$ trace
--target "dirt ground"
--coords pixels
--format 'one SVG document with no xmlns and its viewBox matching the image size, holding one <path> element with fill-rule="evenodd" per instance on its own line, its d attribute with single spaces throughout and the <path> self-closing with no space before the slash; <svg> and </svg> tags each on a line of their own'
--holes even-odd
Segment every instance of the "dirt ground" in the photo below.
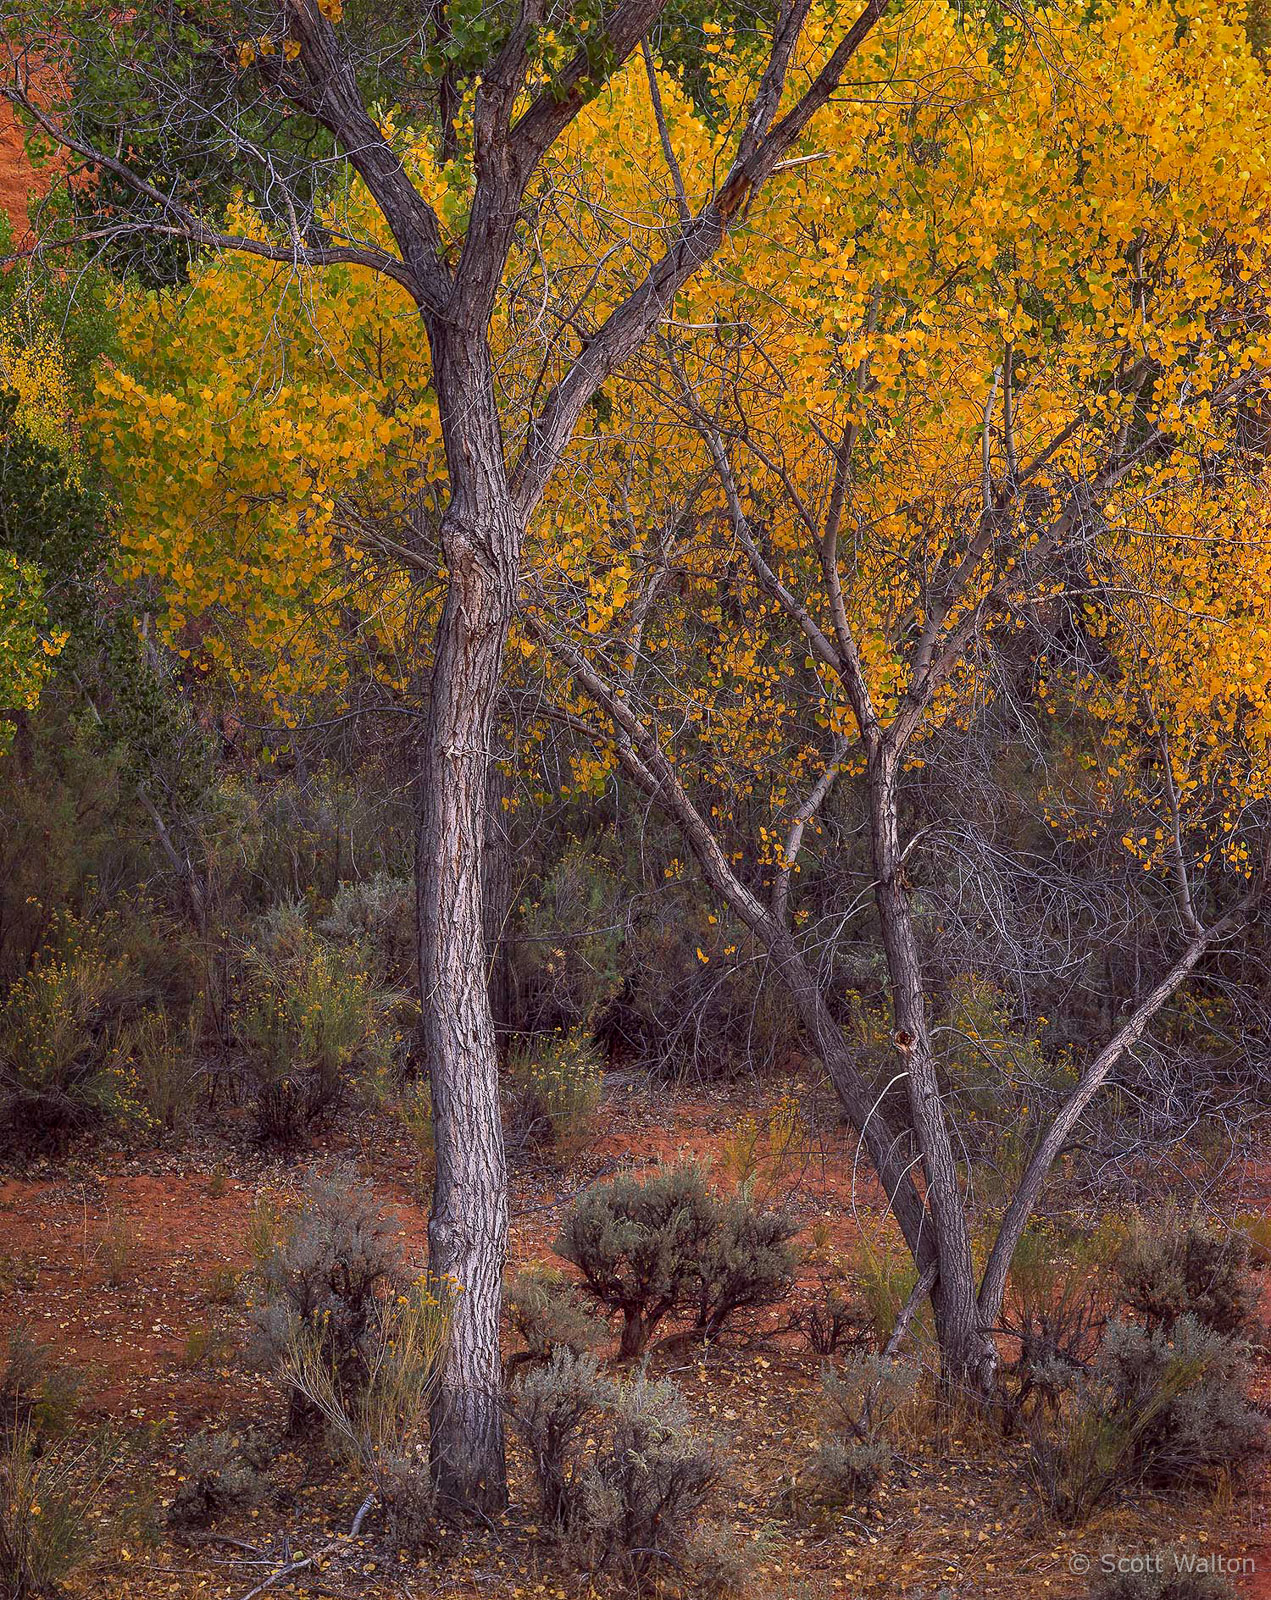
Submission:
<svg viewBox="0 0 1271 1600">
<path fill-rule="evenodd" d="M 180 1442 L 199 1426 L 281 1425 L 281 1405 L 270 1381 L 248 1370 L 240 1354 L 249 1316 L 241 1275 L 248 1266 L 247 1228 L 257 1197 L 286 1198 L 303 1180 L 305 1164 L 266 1161 L 239 1140 L 208 1133 L 176 1149 L 93 1149 L 0 1181 L 0 1333 L 20 1324 L 84 1374 L 83 1412 L 118 1425 L 132 1452 L 113 1493 L 136 1517 L 74 1586 L 85 1596 L 246 1596 L 288 1560 L 296 1560 L 346 1533 L 359 1495 L 314 1462 L 280 1456 L 281 1504 L 184 1539 L 163 1532 L 163 1510 L 177 1484 Z M 729 1451 L 729 1473 L 712 1509 L 729 1542 L 746 1550 L 755 1600 L 879 1596 L 954 1600 L 1081 1595 L 1103 1556 L 1130 1558 L 1167 1542 L 1180 1551 L 1253 1562 L 1257 1570 L 1240 1579 L 1242 1595 L 1271 1597 L 1270 1473 L 1262 1470 L 1206 1499 L 1191 1496 L 1112 1510 L 1075 1533 L 1044 1525 L 1027 1488 L 1021 1449 L 980 1424 L 930 1423 L 901 1442 L 901 1467 L 867 1512 L 816 1516 L 789 1495 L 790 1477 L 810 1455 L 820 1360 L 790 1325 L 789 1304 L 755 1316 L 711 1350 L 668 1341 L 651 1365 L 681 1383 L 697 1421 L 717 1432 Z M 580 1597 L 595 1592 L 586 1574 L 562 1574 L 550 1546 L 536 1539 L 529 1486 L 513 1460 L 514 1509 L 495 1527 L 446 1533 L 423 1563 L 388 1549 L 373 1530 L 268 1593 L 335 1596 Z M 747 1109 L 763 1123 L 768 1109 L 738 1093 L 650 1095 L 615 1085 L 597 1122 L 603 1131 L 561 1171 L 539 1161 L 517 1165 L 513 1195 L 515 1259 L 547 1256 L 562 1206 L 576 1190 L 621 1162 L 653 1163 L 685 1155 L 719 1168 Z M 885 1238 L 877 1194 L 855 1167 L 854 1140 L 828 1117 L 821 1131 L 802 1130 L 773 1179 L 824 1250 L 857 1248 L 861 1238 Z M 370 1175 L 421 1260 L 426 1239 L 416 1154 L 399 1124 L 367 1112 L 322 1141 L 318 1159 L 352 1158 Z M 1242 1174 L 1240 1210 L 1261 1209 L 1271 1194 L 1271 1168 Z M 794 1309 L 814 1291 L 810 1279 L 800 1284 Z"/>
</svg>

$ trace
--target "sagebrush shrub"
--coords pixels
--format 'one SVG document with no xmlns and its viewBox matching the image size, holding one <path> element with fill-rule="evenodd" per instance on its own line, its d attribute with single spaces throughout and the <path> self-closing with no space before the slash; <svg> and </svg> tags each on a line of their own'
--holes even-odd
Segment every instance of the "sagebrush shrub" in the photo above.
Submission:
<svg viewBox="0 0 1271 1600">
<path fill-rule="evenodd" d="M 696 1167 L 678 1166 L 659 1170 L 645 1181 L 628 1172 L 583 1193 L 566 1218 L 552 1248 L 581 1271 L 583 1288 L 602 1305 L 622 1315 L 621 1355 L 628 1357 L 640 1356 L 662 1318 L 693 1303 L 698 1285 L 697 1263 L 708 1247 L 717 1224 L 717 1207 Z"/>
<path fill-rule="evenodd" d="M 713 1339 L 739 1310 L 773 1305 L 788 1295 L 794 1283 L 796 1258 L 790 1242 L 798 1232 L 798 1224 L 787 1211 L 760 1211 L 743 1194 L 716 1203 L 715 1225 L 697 1261 L 697 1311 L 695 1332 Z"/>
<path fill-rule="evenodd" d="M 1053 1405 L 1057 1397 L 1049 1375 L 1082 1369 L 1093 1359 L 1107 1321 L 1111 1291 L 1107 1280 L 1109 1247 L 1104 1239 L 1064 1239 L 1041 1226 L 1026 1228 L 1014 1255 L 1002 1318 L 1003 1328 L 1016 1342 L 1014 1358 L 1004 1363 L 1001 1395 L 1003 1427 L 1009 1432 L 1036 1404 Z"/>
<path fill-rule="evenodd" d="M 692 1311 L 696 1336 L 713 1337 L 741 1308 L 772 1304 L 788 1293 L 793 1283 L 795 1258 L 789 1244 L 796 1228 L 784 1214 L 759 1210 L 743 1194 L 722 1200 L 711 1193 L 697 1167 L 683 1165 L 660 1169 L 643 1181 L 629 1172 L 584 1193 L 565 1220 L 553 1248 L 582 1272 L 582 1288 L 608 1310 L 622 1314 L 621 1356 L 639 1357 L 659 1323 L 670 1314 Z"/>
<path fill-rule="evenodd" d="M 168 1510 L 168 1522 L 175 1527 L 204 1527 L 221 1516 L 262 1505 L 272 1492 L 267 1473 L 274 1452 L 267 1438 L 252 1429 L 239 1434 L 202 1430 L 191 1436 L 182 1446 L 178 1489 Z"/>
<path fill-rule="evenodd" d="M 916 1363 L 893 1360 L 876 1353 L 856 1351 L 838 1366 L 824 1365 L 822 1372 L 821 1431 L 818 1446 L 807 1470 L 807 1482 L 816 1500 L 832 1506 L 867 1501 L 891 1468 L 893 1457 L 892 1434 L 903 1412 L 916 1400 L 921 1373 Z"/>
<path fill-rule="evenodd" d="M 513 1417 L 528 1452 L 539 1492 L 541 1516 L 548 1526 L 565 1533 L 581 1523 L 584 1513 L 582 1479 L 590 1464 L 583 1447 L 584 1436 L 594 1427 L 598 1414 L 613 1407 L 618 1393 L 614 1381 L 601 1373 L 594 1356 L 562 1348 L 555 1351 L 548 1362 L 523 1374 L 513 1391 Z"/>
<path fill-rule="evenodd" d="M 1179 1318 L 1167 1333 L 1162 1328 L 1149 1332 L 1129 1324 L 1114 1324 L 1105 1337 L 1097 1365 L 1113 1412 L 1140 1418 L 1133 1442 L 1132 1465 L 1144 1478 L 1156 1485 L 1187 1481 L 1210 1469 L 1239 1465 L 1258 1448 L 1265 1424 L 1247 1400 L 1252 1377 L 1248 1350 L 1190 1315 Z"/>
<path fill-rule="evenodd" d="M 1225 1335 L 1241 1334 L 1252 1324 L 1258 1301 L 1249 1268 L 1250 1247 L 1248 1236 L 1238 1229 L 1227 1233 L 1195 1217 L 1186 1221 L 1169 1213 L 1153 1225 L 1136 1227 L 1125 1247 L 1119 1264 L 1120 1292 L 1125 1305 L 1150 1329 L 1168 1329 L 1186 1315 Z"/>
<path fill-rule="evenodd" d="M 685 1401 L 673 1382 L 652 1382 L 642 1373 L 624 1385 L 601 1374 L 592 1356 L 561 1351 L 547 1365 L 528 1372 L 513 1391 L 513 1415 L 528 1450 L 539 1490 L 543 1518 L 577 1560 L 593 1570 L 617 1570 L 634 1580 L 680 1566 L 689 1554 L 697 1517 L 722 1468 L 715 1448 L 692 1429 Z"/>
<path fill-rule="evenodd" d="M 310 1173 L 299 1212 L 272 1228 L 264 1214 L 254 1218 L 253 1254 L 257 1256 L 262 1295 L 253 1312 L 250 1355 L 263 1369 L 278 1372 L 295 1346 L 299 1328 L 314 1330 L 322 1356 L 343 1393 L 363 1388 L 369 1374 L 365 1342 L 373 1327 L 378 1301 L 404 1287 L 406 1273 L 399 1228 L 381 1214 L 369 1182 L 358 1177 L 354 1169 L 342 1166 L 326 1173 Z M 301 1405 L 294 1419 L 300 1421 L 306 1408 Z"/>
<path fill-rule="evenodd" d="M 1185 1315 L 1169 1331 L 1116 1322 L 1109 1327 L 1092 1368 L 1081 1373 L 1067 1366 L 1043 1375 L 1059 1399 L 1052 1420 L 1034 1424 L 1031 1449 L 1034 1482 L 1043 1501 L 1062 1522 L 1079 1522 L 1110 1497 L 1145 1482 L 1161 1486 L 1190 1481 L 1214 1470 L 1238 1467 L 1260 1446 L 1265 1426 L 1248 1402 L 1249 1368 L 1247 1349 Z"/>
<path fill-rule="evenodd" d="M 1090 1600 L 1236 1600 L 1236 1591 L 1228 1579 L 1218 1574 L 1188 1569 L 1188 1558 L 1171 1550 L 1154 1553 L 1151 1559 L 1151 1570 L 1118 1572 L 1102 1576 L 1090 1590 Z"/>
<path fill-rule="evenodd" d="M 512 1328 L 523 1340 L 525 1348 L 509 1357 L 509 1369 L 530 1362 L 541 1364 L 549 1361 L 558 1348 L 578 1355 L 599 1348 L 608 1338 L 608 1328 L 583 1302 L 577 1286 L 551 1267 L 537 1265 L 521 1270 L 509 1279 L 505 1291 L 505 1305 Z"/>
<path fill-rule="evenodd" d="M 597 1566 L 617 1566 L 637 1579 L 649 1573 L 672 1570 L 688 1546 L 700 1510 L 720 1476 L 722 1464 L 712 1444 L 692 1429 L 687 1406 L 677 1386 L 669 1380 L 653 1381 L 642 1372 L 621 1388 L 613 1410 L 611 1431 L 597 1451 L 591 1472 L 586 1476 L 586 1522 Z"/>
<path fill-rule="evenodd" d="M 917 1396 L 922 1370 L 916 1362 L 889 1358 L 875 1352 L 854 1352 L 837 1367 L 826 1363 L 821 1374 L 823 1413 L 837 1435 L 862 1442 L 885 1434 Z"/>
<path fill-rule="evenodd" d="M 381 872 L 364 879 L 339 884 L 327 915 L 318 923 L 319 932 L 336 947 L 364 952 L 373 981 L 402 991 L 414 986 L 418 959 L 415 888 L 412 878 Z"/>
</svg>

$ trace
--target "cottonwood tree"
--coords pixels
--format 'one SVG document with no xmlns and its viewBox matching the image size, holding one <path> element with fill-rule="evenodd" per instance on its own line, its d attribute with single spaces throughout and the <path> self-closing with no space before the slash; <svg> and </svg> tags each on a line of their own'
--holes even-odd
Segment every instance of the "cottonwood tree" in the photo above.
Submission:
<svg viewBox="0 0 1271 1600">
<path fill-rule="evenodd" d="M 898 75 L 926 74 L 923 107 L 841 106 L 819 126 L 819 161 L 800 184 L 793 218 L 762 206 L 660 340 L 592 450 L 583 498 L 599 511 L 590 539 L 546 539 L 530 585 L 525 624 L 555 666 L 544 676 L 558 719 L 619 768 L 677 822 L 710 889 L 768 952 L 874 1166 L 933 1305 L 945 1377 L 988 1390 L 1009 1263 L 1048 1174 L 1094 1097 L 1205 958 L 1257 914 L 1268 871 L 1271 705 L 1262 668 L 1271 634 L 1271 515 L 1266 470 L 1271 291 L 1271 166 L 1263 70 L 1220 7 L 1198 3 L 1186 18 L 1151 0 L 1123 0 L 1085 26 L 1055 18 L 1046 46 L 1006 29 L 1003 66 L 973 90 L 965 42 L 937 11 L 917 22 Z M 1173 909 L 1168 943 L 1108 1037 L 1083 1063 L 1026 1157 L 980 1274 L 972 1251 L 973 1201 L 936 1041 L 940 1005 L 917 891 L 931 867 L 905 798 L 908 778 L 983 716 L 1022 663 L 1040 752 L 1054 751 L 1054 781 L 1039 763 L 1038 796 L 1057 835 L 1113 829 L 1146 886 Z M 837 785 L 861 793 L 891 1013 L 891 1070 L 883 1090 L 865 1075 L 836 1005 L 834 975 L 802 938 L 798 871 Z M 664 106 L 676 191 L 692 196 L 706 179 L 683 161 L 685 108 Z M 738 823 L 757 795 L 769 800 L 768 818 L 748 837 Z"/>
<path fill-rule="evenodd" d="M 174 9 L 145 3 L 118 14 L 75 4 L 3 0 L 4 92 L 37 139 L 61 147 L 71 196 L 88 225 L 48 212 L 58 241 L 122 250 L 144 235 L 199 252 L 242 253 L 308 280 L 327 274 L 371 273 L 402 292 L 427 340 L 426 382 L 434 398 L 445 481 L 437 486 L 427 439 L 418 477 L 439 489 L 435 522 L 425 499 L 392 535 L 374 530 L 376 548 L 392 543 L 405 569 L 443 575 L 444 592 L 429 652 L 419 791 L 418 902 L 424 1045 L 432 1079 L 437 1173 L 429 1230 L 431 1270 L 459 1281 L 450 1352 L 433 1417 L 434 1464 L 441 1493 L 462 1502 L 498 1503 L 505 1493 L 497 1331 L 507 1215 L 495 1045 L 486 986 L 481 874 L 492 722 L 505 640 L 515 607 L 526 529 L 590 401 L 668 315 L 674 301 L 812 127 L 886 10 L 887 0 L 870 0 L 843 21 L 796 0 L 731 27 L 746 47 L 732 74 L 751 88 L 730 100 L 717 142 L 717 175 L 692 204 L 652 230 L 652 251 L 618 248 L 625 269 L 608 298 L 594 294 L 604 261 L 574 260 L 549 284 L 547 353 L 513 411 L 503 403 L 493 339 L 511 254 L 532 244 L 550 192 L 542 167 L 605 84 L 664 20 L 669 58 L 711 87 L 710 19 L 690 38 L 692 13 L 670 14 L 663 0 L 621 0 L 612 6 L 348 6 L 329 0 Z M 326 201 L 350 171 L 375 207 L 369 224 L 355 229 Z M 432 130 L 439 182 L 406 156 L 402 128 L 413 122 Z M 317 484 L 302 526 L 319 562 L 330 496 Z M 234 182 L 258 197 L 250 217 L 220 205 Z M 610 126 L 608 160 L 622 164 L 622 130 Z M 160 411 L 158 431 L 180 425 Z M 641 203 L 658 212 L 656 188 Z"/>
</svg>

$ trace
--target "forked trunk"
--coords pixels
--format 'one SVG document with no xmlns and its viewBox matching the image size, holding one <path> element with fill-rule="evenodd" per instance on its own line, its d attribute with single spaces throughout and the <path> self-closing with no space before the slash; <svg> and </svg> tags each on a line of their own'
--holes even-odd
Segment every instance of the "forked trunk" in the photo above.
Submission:
<svg viewBox="0 0 1271 1600">
<path fill-rule="evenodd" d="M 912 1127 L 921 1158 L 927 1202 L 934 1228 L 938 1275 L 932 1298 L 943 1385 L 983 1394 L 993 1386 L 998 1358 L 992 1336 L 981 1327 L 969 1221 L 953 1146 L 941 1099 L 938 1071 L 928 1025 L 925 986 L 900 845 L 897 785 L 899 753 L 884 747 L 871 755 L 868 786 L 876 900 L 887 963 L 894 1025 L 893 1041 L 906 1080 Z"/>
</svg>

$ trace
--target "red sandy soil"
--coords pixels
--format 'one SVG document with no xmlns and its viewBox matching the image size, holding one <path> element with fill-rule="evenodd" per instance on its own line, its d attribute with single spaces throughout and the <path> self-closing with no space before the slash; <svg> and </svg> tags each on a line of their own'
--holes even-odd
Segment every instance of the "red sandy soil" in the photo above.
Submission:
<svg viewBox="0 0 1271 1600">
<path fill-rule="evenodd" d="M 286 1199 L 304 1173 L 208 1137 L 181 1150 L 88 1151 L 0 1183 L 0 1334 L 20 1324 L 84 1373 L 84 1418 L 111 1418 L 132 1438 L 140 1456 L 120 1494 L 150 1509 L 151 1535 L 129 1534 L 73 1584 L 75 1592 L 101 1600 L 165 1595 L 242 1597 L 284 1558 L 347 1526 L 356 1492 L 329 1473 L 308 1482 L 305 1462 L 283 1467 L 296 1489 L 288 1504 L 215 1529 L 222 1542 L 176 1539 L 162 1532 L 162 1507 L 174 1488 L 180 1441 L 198 1427 L 280 1422 L 281 1406 L 269 1381 L 246 1370 L 240 1352 L 249 1314 L 241 1290 L 226 1304 L 216 1276 L 248 1266 L 247 1225 L 258 1195 Z M 906 1464 L 868 1513 L 824 1518 L 791 1508 L 785 1484 L 810 1453 L 820 1362 L 787 1327 L 791 1308 L 780 1306 L 705 1353 L 672 1340 L 654 1355 L 653 1367 L 676 1376 L 699 1422 L 727 1436 L 733 1465 L 713 1511 L 751 1554 L 746 1594 L 765 1600 L 873 1596 L 958 1600 L 1084 1595 L 1086 1586 L 1069 1572 L 1073 1557 L 1136 1553 L 1169 1542 L 1183 1550 L 1252 1557 L 1259 1569 L 1241 1593 L 1271 1600 L 1270 1476 L 1208 1500 L 1192 1498 L 1120 1508 L 1074 1534 L 1041 1525 L 1025 1484 L 1018 1452 L 981 1425 L 929 1424 L 901 1447 Z M 445 1537 L 423 1566 L 369 1539 L 318 1574 L 268 1592 L 344 1596 L 582 1597 L 595 1592 L 584 1575 L 559 1573 L 551 1551 L 534 1540 L 525 1477 L 514 1462 L 514 1510 L 499 1528 Z M 514 1259 L 548 1256 L 562 1201 L 619 1162 L 653 1163 L 685 1155 L 716 1166 L 746 1104 L 739 1094 L 656 1095 L 615 1087 L 599 1119 L 604 1131 L 562 1171 L 537 1163 L 519 1168 L 513 1188 Z M 861 1174 L 853 1181 L 854 1141 L 826 1112 L 821 1128 L 803 1130 L 774 1187 L 837 1249 L 857 1250 L 861 1236 L 885 1239 L 877 1193 Z M 399 1217 L 411 1250 L 422 1259 L 425 1218 L 414 1198 L 418 1175 L 414 1153 L 396 1123 L 370 1113 L 351 1120 L 322 1153 L 355 1158 Z M 1271 1197 L 1271 1170 L 1247 1173 L 1239 1209 L 1253 1210 Z"/>
</svg>

